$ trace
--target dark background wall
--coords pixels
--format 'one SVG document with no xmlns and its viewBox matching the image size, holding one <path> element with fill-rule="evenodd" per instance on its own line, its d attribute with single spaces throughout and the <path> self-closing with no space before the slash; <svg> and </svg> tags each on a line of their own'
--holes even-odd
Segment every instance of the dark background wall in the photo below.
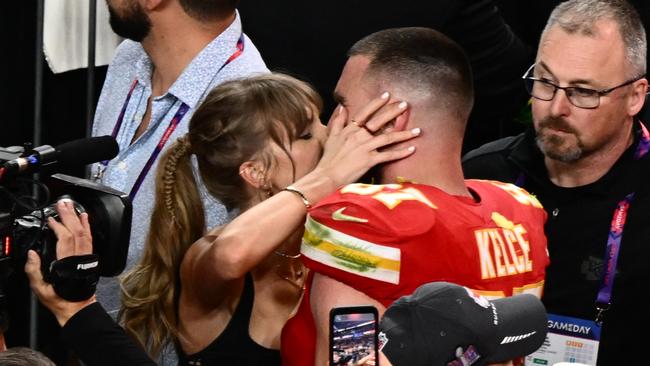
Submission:
<svg viewBox="0 0 650 366">
<path fill-rule="evenodd" d="M 460 25 L 468 20 L 458 13 L 473 3 L 485 2 L 481 0 L 403 0 L 398 2 L 385 0 L 340 0 L 318 1 L 283 0 L 241 0 L 240 9 L 246 33 L 253 39 L 271 70 L 288 72 L 312 82 L 323 96 L 327 107 L 324 112 L 327 116 L 333 106 L 331 94 L 345 59 L 345 51 L 359 38 L 379 29 L 406 26 L 427 26 L 439 29 L 461 42 L 465 36 L 465 45 L 480 43 L 481 39 L 471 39 Z M 500 80 L 485 75 L 506 75 L 500 79 L 514 81 L 532 61 L 539 35 L 551 10 L 560 1 L 554 0 L 519 1 L 515 0 L 494 0 L 504 19 L 521 41 L 512 47 L 503 47 L 502 53 L 485 60 L 475 54 L 473 68 L 484 76 L 477 84 L 477 101 L 466 139 L 466 147 L 474 147 L 486 141 L 519 131 L 521 126 L 511 121 L 518 119 L 522 101 L 527 97 L 520 83 L 499 91 Z M 0 29 L 4 37 L 4 52 L 0 60 L 0 108 L 3 112 L 0 122 L 0 146 L 18 145 L 31 141 L 33 132 L 36 7 L 36 1 L 8 2 L 1 18 Z M 45 64 L 43 84 L 43 120 L 42 143 L 54 145 L 85 136 L 86 71 L 82 69 L 54 75 Z M 650 1 L 634 0 L 634 4 L 647 25 L 650 20 Z M 94 98 L 96 102 L 106 70 L 103 66 L 96 71 L 97 81 Z"/>
<path fill-rule="evenodd" d="M 34 94 L 36 55 L 35 51 L 36 29 L 36 0 L 8 2 L 0 18 L 0 30 L 4 37 L 4 51 L 0 60 L 0 108 L 2 115 L 0 122 L 0 146 L 21 145 L 25 142 L 33 142 Z M 43 64 L 44 75 L 43 79 L 42 128 L 41 140 L 43 144 L 57 145 L 70 140 L 85 137 L 86 93 L 86 68 L 58 74 L 52 74 L 41 54 L 40 60 Z M 95 69 L 96 83 L 93 103 L 96 103 L 106 72 L 106 66 Z"/>
</svg>

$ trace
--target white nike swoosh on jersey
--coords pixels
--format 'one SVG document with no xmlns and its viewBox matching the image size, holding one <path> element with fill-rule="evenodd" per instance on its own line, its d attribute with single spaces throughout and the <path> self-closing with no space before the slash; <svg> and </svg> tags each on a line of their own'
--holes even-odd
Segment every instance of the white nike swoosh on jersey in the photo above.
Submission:
<svg viewBox="0 0 650 366">
<path fill-rule="evenodd" d="M 346 221 L 362 223 L 366 223 L 369 221 L 366 219 L 360 218 L 344 214 L 343 215 L 343 211 L 348 207 L 343 207 L 333 212 L 331 216 L 333 220 L 338 221 Z"/>
</svg>

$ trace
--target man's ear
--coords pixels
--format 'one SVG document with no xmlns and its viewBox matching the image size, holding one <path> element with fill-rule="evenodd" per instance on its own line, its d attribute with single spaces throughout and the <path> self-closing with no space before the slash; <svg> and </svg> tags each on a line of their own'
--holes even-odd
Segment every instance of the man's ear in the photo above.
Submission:
<svg viewBox="0 0 650 366">
<path fill-rule="evenodd" d="M 163 0 L 140 0 L 142 5 L 146 10 L 151 11 L 157 8 L 158 8 L 168 2 L 169 1 Z"/>
<path fill-rule="evenodd" d="M 393 129 L 395 131 L 404 131 L 406 128 L 408 124 L 410 117 L 410 109 L 407 108 L 404 112 L 397 117 L 395 119 Z"/>
<path fill-rule="evenodd" d="M 641 110 L 647 98 L 650 98 L 650 96 L 647 96 L 648 88 L 648 81 L 644 78 L 635 83 L 629 99 L 628 109 L 630 115 L 634 115 L 638 114 Z"/>
<path fill-rule="evenodd" d="M 245 182 L 254 188 L 261 189 L 265 184 L 265 170 L 263 165 L 258 161 L 246 161 L 240 165 L 239 174 Z"/>
</svg>

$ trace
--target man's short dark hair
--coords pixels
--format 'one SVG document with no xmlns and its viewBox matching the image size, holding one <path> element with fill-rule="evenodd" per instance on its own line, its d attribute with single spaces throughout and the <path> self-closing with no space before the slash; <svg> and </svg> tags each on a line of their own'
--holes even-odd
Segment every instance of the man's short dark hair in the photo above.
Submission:
<svg viewBox="0 0 650 366">
<path fill-rule="evenodd" d="M 237 8 L 240 0 L 180 0 L 180 3 L 185 12 L 194 18 L 203 21 L 218 20 L 231 15 L 233 11 Z"/>
<path fill-rule="evenodd" d="M 423 90 L 431 94 L 439 103 L 435 104 L 464 119 L 468 117 L 473 105 L 473 86 L 471 70 L 468 58 L 462 48 L 456 43 L 438 31 L 428 28 L 412 27 L 387 29 L 369 35 L 354 44 L 348 53 L 349 57 L 360 55 L 371 58 L 368 72 L 394 82 L 401 83 L 411 89 Z"/>
</svg>

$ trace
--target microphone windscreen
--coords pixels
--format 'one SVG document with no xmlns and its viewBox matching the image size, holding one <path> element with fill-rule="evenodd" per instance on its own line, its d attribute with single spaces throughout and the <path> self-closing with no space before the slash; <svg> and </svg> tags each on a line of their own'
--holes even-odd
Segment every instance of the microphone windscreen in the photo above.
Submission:
<svg viewBox="0 0 650 366">
<path fill-rule="evenodd" d="M 57 153 L 57 160 L 60 164 L 67 165 L 85 165 L 114 158 L 119 153 L 119 147 L 116 141 L 113 137 L 107 135 L 75 140 L 59 145 L 55 149 Z"/>
</svg>

